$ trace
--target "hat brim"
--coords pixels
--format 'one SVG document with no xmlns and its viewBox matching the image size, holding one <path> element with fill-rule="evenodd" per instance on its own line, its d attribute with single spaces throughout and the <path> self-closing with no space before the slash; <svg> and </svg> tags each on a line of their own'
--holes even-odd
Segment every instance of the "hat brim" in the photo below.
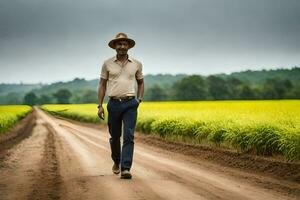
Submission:
<svg viewBox="0 0 300 200">
<path fill-rule="evenodd" d="M 119 38 L 111 40 L 108 44 L 108 46 L 114 49 L 115 49 L 115 43 L 118 41 L 124 41 L 124 40 L 129 42 L 129 48 L 131 48 L 135 46 L 135 41 L 129 38 Z"/>
</svg>

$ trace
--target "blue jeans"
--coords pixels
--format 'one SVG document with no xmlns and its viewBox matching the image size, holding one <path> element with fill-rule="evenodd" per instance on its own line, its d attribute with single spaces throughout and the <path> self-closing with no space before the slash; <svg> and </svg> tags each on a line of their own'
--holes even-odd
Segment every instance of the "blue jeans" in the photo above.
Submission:
<svg viewBox="0 0 300 200">
<path fill-rule="evenodd" d="M 139 103 L 134 97 L 133 99 L 120 101 L 116 100 L 110 99 L 107 105 L 108 115 L 108 124 L 109 132 L 111 137 L 109 140 L 111 148 L 111 157 L 114 162 L 119 165 L 121 161 L 121 170 L 126 170 L 124 169 L 130 170 L 132 165 L 134 146 L 134 133 L 137 117 L 137 110 Z M 122 121 L 123 123 L 123 139 L 122 152 L 120 151 L 121 147 L 120 138 L 122 134 Z"/>
</svg>

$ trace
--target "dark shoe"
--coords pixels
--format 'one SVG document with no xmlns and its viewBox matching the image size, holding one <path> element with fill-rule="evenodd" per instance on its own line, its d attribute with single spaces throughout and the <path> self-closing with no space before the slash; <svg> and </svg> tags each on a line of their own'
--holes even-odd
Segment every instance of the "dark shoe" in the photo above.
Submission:
<svg viewBox="0 0 300 200">
<path fill-rule="evenodd" d="M 124 170 L 122 171 L 121 172 L 121 179 L 131 179 L 132 177 L 132 176 L 129 170 Z"/>
<path fill-rule="evenodd" d="M 114 163 L 113 167 L 112 168 L 113 173 L 115 174 L 119 174 L 120 172 L 120 170 L 119 165 L 118 165 Z"/>
</svg>

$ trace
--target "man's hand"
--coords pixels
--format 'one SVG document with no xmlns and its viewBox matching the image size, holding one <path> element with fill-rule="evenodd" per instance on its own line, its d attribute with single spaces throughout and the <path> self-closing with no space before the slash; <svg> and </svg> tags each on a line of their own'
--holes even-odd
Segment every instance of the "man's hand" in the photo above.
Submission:
<svg viewBox="0 0 300 200">
<path fill-rule="evenodd" d="M 104 120 L 104 110 L 102 106 L 99 106 L 98 111 L 98 115 L 100 119 Z"/>
</svg>

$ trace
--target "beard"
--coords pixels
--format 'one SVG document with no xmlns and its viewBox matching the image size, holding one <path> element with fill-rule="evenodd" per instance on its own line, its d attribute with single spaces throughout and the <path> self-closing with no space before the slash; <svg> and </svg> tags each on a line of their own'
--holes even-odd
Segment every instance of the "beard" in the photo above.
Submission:
<svg viewBox="0 0 300 200">
<path fill-rule="evenodd" d="M 116 52 L 120 55 L 126 55 L 127 54 L 127 50 L 119 50 Z"/>
</svg>

